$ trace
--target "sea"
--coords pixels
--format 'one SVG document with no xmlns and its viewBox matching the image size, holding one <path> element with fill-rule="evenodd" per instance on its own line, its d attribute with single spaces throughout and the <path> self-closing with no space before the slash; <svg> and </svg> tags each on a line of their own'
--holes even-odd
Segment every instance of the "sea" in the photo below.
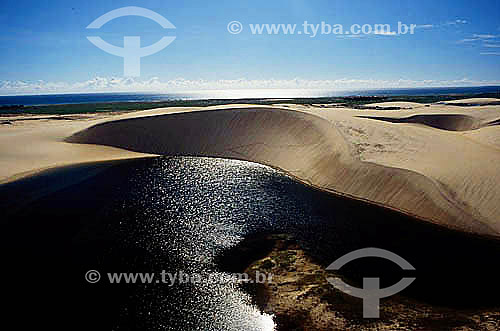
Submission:
<svg viewBox="0 0 500 331">
<path fill-rule="evenodd" d="M 20 95 L 0 96 L 0 106 L 17 105 L 29 106 L 34 105 L 68 104 L 85 103 L 130 102 L 155 102 L 179 100 L 233 99 L 280 99 L 303 98 L 326 97 L 365 96 L 392 96 L 409 95 L 413 96 L 461 94 L 500 93 L 500 86 L 484 86 L 482 87 L 444 87 L 422 88 L 388 89 L 349 90 L 341 91 L 310 89 L 250 89 L 228 90 L 214 90 L 178 93 L 92 93 L 70 94 L 24 95 Z"/>
</svg>

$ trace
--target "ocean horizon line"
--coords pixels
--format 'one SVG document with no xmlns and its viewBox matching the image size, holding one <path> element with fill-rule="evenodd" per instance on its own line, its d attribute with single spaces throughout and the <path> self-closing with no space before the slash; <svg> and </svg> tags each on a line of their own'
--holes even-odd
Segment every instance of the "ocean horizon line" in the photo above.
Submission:
<svg viewBox="0 0 500 331">
<path fill-rule="evenodd" d="M 59 104 L 101 103 L 120 102 L 156 102 L 182 100 L 202 100 L 225 99 L 229 100 L 246 99 L 284 99 L 319 98 L 361 96 L 416 96 L 435 95 L 500 93 L 500 86 L 473 86 L 461 87 L 456 87 L 382 88 L 335 90 L 331 89 L 279 89 L 275 88 L 265 89 L 231 89 L 161 92 L 94 92 L 60 93 L 5 95 L 0 95 L 0 106 L 22 105 L 29 106 Z"/>
</svg>

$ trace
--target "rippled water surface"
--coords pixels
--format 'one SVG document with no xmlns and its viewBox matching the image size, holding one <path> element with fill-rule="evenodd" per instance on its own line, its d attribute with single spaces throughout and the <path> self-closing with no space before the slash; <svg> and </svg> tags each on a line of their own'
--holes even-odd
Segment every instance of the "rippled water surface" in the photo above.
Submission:
<svg viewBox="0 0 500 331">
<path fill-rule="evenodd" d="M 465 281 L 488 285 L 490 274 L 493 283 L 496 274 L 488 267 L 498 255 L 498 249 L 408 218 L 396 213 L 355 201 L 337 197 L 307 187 L 268 167 L 249 162 L 208 158 L 176 157 L 152 158 L 66 168 L 0 187 L 0 203 L 5 215 L 1 237 L 4 271 L 1 283 L 10 284 L 3 293 L 13 319 L 41 326 L 66 329 L 146 330 L 273 330 L 273 317 L 260 312 L 247 292 L 236 282 L 152 284 L 109 284 L 105 279 L 107 272 L 161 272 L 224 276 L 217 263 L 220 256 L 249 236 L 265 233 L 288 233 L 296 236 L 303 247 L 320 262 L 326 265 L 343 254 L 359 248 L 376 247 L 388 249 L 402 256 L 417 268 L 417 283 L 412 288 L 417 295 L 431 293 L 433 298 L 465 303 L 478 302 L 466 297 L 480 293 L 472 288 L 470 293 L 463 287 L 458 293 L 455 289 Z M 386 265 L 364 264 L 371 271 L 383 271 L 388 277 L 381 279 L 390 286 L 401 278 L 399 271 Z M 104 277 L 98 284 L 88 284 L 83 277 L 90 269 L 99 270 Z M 490 287 L 481 296 L 483 302 L 490 292 L 494 300 L 499 287 Z"/>
<path fill-rule="evenodd" d="M 112 328 L 121 329 L 139 328 L 143 329 L 202 330 L 273 330 L 272 316 L 261 313 L 237 282 L 224 282 L 168 285 L 156 284 L 87 284 L 82 280 L 86 270 L 98 269 L 104 277 L 106 272 L 162 272 L 225 276 L 217 267 L 215 258 L 240 242 L 246 236 L 262 233 L 294 233 L 305 239 L 321 240 L 322 235 L 316 230 L 320 223 L 330 222 L 330 215 L 334 214 L 329 200 L 318 199 L 321 195 L 266 166 L 242 161 L 207 158 L 169 157 L 125 162 L 113 166 L 86 180 L 62 189 L 65 184 L 97 169 L 61 170 L 47 176 L 28 180 L 16 193 L 53 187 L 55 192 L 25 204 L 14 198 L 17 209 L 13 212 L 8 232 L 20 235 L 25 243 L 12 242 L 10 248 L 18 246 L 13 265 L 28 257 L 35 263 L 42 261 L 33 254 L 47 258 L 40 268 L 54 264 L 53 270 L 68 274 L 67 278 L 54 283 L 49 295 L 61 295 L 61 301 L 81 297 L 73 312 L 80 319 L 81 305 L 90 310 L 82 322 L 105 320 Z M 3 194 L 13 196 L 9 192 L 12 188 L 4 188 Z"/>
<path fill-rule="evenodd" d="M 132 246 L 137 246 L 154 256 L 154 265 L 173 270 L 181 270 L 187 273 L 218 273 L 214 259 L 248 235 L 263 232 L 280 232 L 295 233 L 305 238 L 316 235 L 313 226 L 325 221 L 325 215 L 314 209 L 320 207 L 304 194 L 308 189 L 270 168 L 253 163 L 231 160 L 200 158 L 166 158 L 153 161 L 148 167 L 140 165 L 132 171 L 129 179 L 132 184 L 131 199 L 123 200 L 108 212 L 116 219 L 119 213 L 121 240 Z M 201 284 L 177 285 L 166 289 L 163 284 L 138 294 L 138 300 L 142 302 L 141 314 L 154 316 L 150 321 L 154 327 L 165 326 L 177 328 L 188 323 L 202 329 L 254 330 L 259 329 L 272 329 L 271 317 L 261 314 L 250 302 L 250 298 L 235 283 L 221 284 Z"/>
<path fill-rule="evenodd" d="M 112 213 L 125 213 L 119 226 L 124 240 L 130 245 L 137 245 L 153 255 L 155 265 L 174 272 L 181 270 L 186 273 L 218 273 L 213 259 L 224 250 L 236 245 L 246 235 L 263 230 L 294 226 L 307 222 L 309 217 L 285 191 L 291 180 L 266 167 L 246 162 L 215 159 L 193 158 L 168 158 L 153 162 L 149 168 L 138 167 L 130 179 L 134 188 L 131 192 L 134 198 L 121 203 Z M 149 314 L 153 317 L 148 321 L 155 327 L 167 326 L 175 329 L 183 327 L 217 330 L 221 329 L 240 330 L 273 329 L 271 318 L 260 313 L 250 302 L 250 298 L 235 283 L 195 284 L 177 284 L 168 288 L 163 284 L 138 294 L 138 300 L 142 302 L 140 314 Z M 275 208 L 278 204 L 288 208 Z"/>
</svg>

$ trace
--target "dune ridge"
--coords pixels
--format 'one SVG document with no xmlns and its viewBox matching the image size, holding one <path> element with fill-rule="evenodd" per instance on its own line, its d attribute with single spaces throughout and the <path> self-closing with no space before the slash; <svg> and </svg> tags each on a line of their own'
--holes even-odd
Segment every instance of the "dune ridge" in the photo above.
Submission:
<svg viewBox="0 0 500 331">
<path fill-rule="evenodd" d="M 168 155 L 201 156 L 231 158 L 261 163 L 284 171 L 301 181 L 325 190 L 386 206 L 446 227 L 489 236 L 500 236 L 500 227 L 461 199 L 457 199 L 455 193 L 439 181 L 412 170 L 363 161 L 353 156 L 352 149 L 345 137 L 332 122 L 314 114 L 303 111 L 266 107 L 246 107 L 242 108 L 216 109 L 164 114 L 153 114 L 149 116 L 128 118 L 96 124 L 70 136 L 64 141 L 72 143 L 104 145 L 142 153 Z"/>
<path fill-rule="evenodd" d="M 498 124 L 494 121 L 487 123 L 471 116 L 460 114 L 427 114 L 423 115 L 415 115 L 408 117 L 399 118 L 371 116 L 357 116 L 361 118 L 383 121 L 394 123 L 408 123 L 421 124 L 440 129 L 452 131 L 466 131 L 475 130 L 488 125 L 494 125 Z"/>
<path fill-rule="evenodd" d="M 499 99 L 491 98 L 469 98 L 467 99 L 462 99 L 447 101 L 439 102 L 442 104 L 457 106 L 466 107 L 476 106 L 493 105 L 500 105 L 500 101 Z"/>
</svg>

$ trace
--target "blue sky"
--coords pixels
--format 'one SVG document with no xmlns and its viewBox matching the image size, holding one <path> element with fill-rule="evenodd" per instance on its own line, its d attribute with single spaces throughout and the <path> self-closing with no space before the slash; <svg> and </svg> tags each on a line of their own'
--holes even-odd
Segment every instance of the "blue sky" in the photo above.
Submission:
<svg viewBox="0 0 500 331">
<path fill-rule="evenodd" d="M 140 90 L 190 89 L 291 87 L 344 89 L 373 87 L 456 86 L 500 84 L 500 1 L 439 0 L 423 1 L 312 0 L 194 1 L 92 1 L 53 0 L 49 2 L 18 0 L 3 0 L 0 6 L 0 94 L 79 91 Z M 353 24 L 391 24 L 394 30 L 398 22 L 418 25 L 413 35 L 366 35 L 356 38 L 334 35 L 267 35 L 253 35 L 248 24 L 296 24 L 301 30 L 303 21 L 314 23 L 342 24 L 346 30 Z M 176 36 L 175 41 L 162 51 L 141 59 L 141 76 L 137 78 L 123 77 L 123 59 L 102 51 L 87 40 L 88 35 L 99 36 L 107 42 L 122 47 L 124 36 L 140 36 L 143 47 L 152 44 L 165 36 Z M 145 18 L 132 16 L 117 18 L 95 31 L 85 29 L 93 20 L 109 11 L 125 6 L 140 6 L 161 14 L 176 26 L 175 30 L 164 30 L 156 23 Z M 243 31 L 239 34 L 229 34 L 226 24 L 235 20 L 242 23 Z"/>
</svg>

